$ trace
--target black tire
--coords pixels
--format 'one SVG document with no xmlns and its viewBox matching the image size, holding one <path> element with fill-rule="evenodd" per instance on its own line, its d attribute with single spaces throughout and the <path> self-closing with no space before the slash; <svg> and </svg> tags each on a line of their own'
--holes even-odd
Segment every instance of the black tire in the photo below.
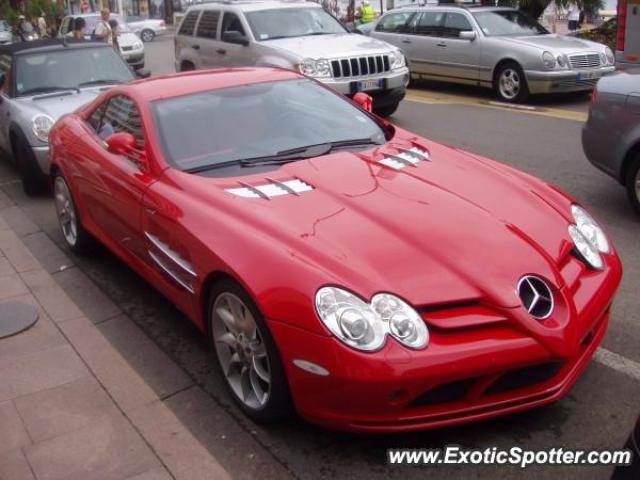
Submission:
<svg viewBox="0 0 640 480">
<path fill-rule="evenodd" d="M 399 102 L 395 103 L 387 106 L 375 108 L 373 109 L 374 113 L 381 117 L 388 117 L 394 114 L 398 108 L 399 106 Z"/>
<path fill-rule="evenodd" d="M 512 62 L 507 62 L 500 66 L 495 75 L 494 82 L 494 89 L 497 95 L 502 101 L 512 103 L 522 103 L 529 97 L 529 91 L 527 81 L 523 71 L 519 64 Z"/>
<path fill-rule="evenodd" d="M 56 213 L 64 241 L 68 248 L 75 253 L 81 254 L 92 251 L 95 246 L 95 240 L 85 229 L 82 224 L 78 210 L 70 188 L 67 183 L 65 177 L 59 172 L 55 172 L 53 179 L 53 190 Z M 70 236 L 65 233 L 65 229 L 62 218 L 60 193 L 59 189 L 61 184 L 64 184 L 68 192 L 68 198 L 69 206 L 66 208 L 72 208 L 75 213 L 71 221 L 75 222 L 75 239 L 71 239 Z"/>
<path fill-rule="evenodd" d="M 640 153 L 636 153 L 627 170 L 625 177 L 625 184 L 629 201 L 636 212 L 640 214 Z"/>
<path fill-rule="evenodd" d="M 272 336 L 259 310 L 251 298 L 241 286 L 233 280 L 226 278 L 217 282 L 212 288 L 208 295 L 207 318 L 210 338 L 214 351 L 219 372 L 233 400 L 246 415 L 256 422 L 261 423 L 271 423 L 283 420 L 291 417 L 293 413 L 293 408 L 287 380 L 279 353 Z M 254 319 L 267 353 L 269 370 L 271 380 L 268 397 L 265 404 L 259 408 L 251 408 L 236 394 L 223 370 L 218 349 L 221 343 L 214 340 L 214 314 L 213 310 L 217 299 L 223 294 L 231 294 L 239 298 L 247 307 Z"/>
<path fill-rule="evenodd" d="M 180 67 L 180 71 L 183 72 L 194 71 L 195 69 L 195 67 L 191 62 L 185 61 L 181 63 Z"/>
<path fill-rule="evenodd" d="M 24 192 L 29 196 L 41 193 L 46 189 L 46 178 L 40 169 L 32 149 L 22 133 L 16 133 L 15 139 L 12 143 L 13 154 L 19 174 L 21 178 Z"/>
<path fill-rule="evenodd" d="M 150 42 L 154 40 L 155 36 L 155 32 L 149 29 L 145 29 L 141 31 L 140 36 L 141 40 L 144 42 Z"/>
</svg>

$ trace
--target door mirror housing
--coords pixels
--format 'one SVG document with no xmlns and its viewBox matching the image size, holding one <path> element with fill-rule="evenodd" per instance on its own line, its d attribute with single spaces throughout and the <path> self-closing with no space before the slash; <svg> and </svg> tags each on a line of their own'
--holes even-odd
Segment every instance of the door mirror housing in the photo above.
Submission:
<svg viewBox="0 0 640 480">
<path fill-rule="evenodd" d="M 131 157 L 136 149 L 136 140 L 134 136 L 127 132 L 118 132 L 110 135 L 106 140 L 107 150 L 111 153 L 117 155 L 122 155 L 127 157 Z"/>
<path fill-rule="evenodd" d="M 472 41 L 476 39 L 476 32 L 474 31 L 461 31 L 459 34 L 459 38 L 462 39 Z"/>
<path fill-rule="evenodd" d="M 363 109 L 371 114 L 372 111 L 372 106 L 373 100 L 371 96 L 363 92 L 357 92 L 353 97 L 353 101 Z"/>
<path fill-rule="evenodd" d="M 231 30 L 224 32 L 222 37 L 222 41 L 226 43 L 236 44 L 244 46 L 249 46 L 249 41 L 245 35 L 238 31 Z"/>
<path fill-rule="evenodd" d="M 135 71 L 135 76 L 140 79 L 145 79 L 150 77 L 151 75 L 151 71 L 147 69 L 143 68 Z"/>
</svg>

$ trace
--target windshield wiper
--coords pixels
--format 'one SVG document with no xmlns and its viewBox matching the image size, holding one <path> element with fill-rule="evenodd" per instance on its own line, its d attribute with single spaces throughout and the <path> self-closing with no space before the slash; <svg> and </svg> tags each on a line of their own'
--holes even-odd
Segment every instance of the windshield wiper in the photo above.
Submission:
<svg viewBox="0 0 640 480">
<path fill-rule="evenodd" d="M 83 87 L 95 85 L 102 85 L 119 84 L 124 82 L 122 80 L 114 79 L 97 79 L 99 80 L 94 80 L 83 82 L 78 84 L 78 87 Z"/>
<path fill-rule="evenodd" d="M 54 92 L 74 91 L 80 93 L 79 88 L 70 86 L 42 86 L 33 88 L 20 92 L 20 96 L 24 96 Z"/>
</svg>

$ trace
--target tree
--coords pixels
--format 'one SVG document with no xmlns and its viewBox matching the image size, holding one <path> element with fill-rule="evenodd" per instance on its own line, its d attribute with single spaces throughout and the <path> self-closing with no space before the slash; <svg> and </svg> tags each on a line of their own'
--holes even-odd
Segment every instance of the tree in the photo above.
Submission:
<svg viewBox="0 0 640 480">
<path fill-rule="evenodd" d="M 539 18 L 550 3 L 551 0 L 519 0 L 519 8 L 534 18 Z M 603 7 L 603 0 L 578 0 L 578 5 L 587 12 L 595 11 Z M 557 0 L 556 3 L 561 7 L 566 8 L 570 2 L 567 0 Z M 518 5 L 518 2 L 514 0 L 502 0 L 500 1 L 513 6 Z"/>
</svg>

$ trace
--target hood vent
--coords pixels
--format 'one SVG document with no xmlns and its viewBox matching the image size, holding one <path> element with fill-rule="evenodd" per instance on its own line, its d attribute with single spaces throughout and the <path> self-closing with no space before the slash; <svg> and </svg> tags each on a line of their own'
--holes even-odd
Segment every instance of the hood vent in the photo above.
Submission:
<svg viewBox="0 0 640 480">
<path fill-rule="evenodd" d="M 398 170 L 408 166 L 415 167 L 421 161 L 430 161 L 430 156 L 428 152 L 417 147 L 409 148 L 404 148 L 394 145 L 393 148 L 399 152 L 396 154 L 384 153 L 385 157 L 377 162 L 391 168 Z"/>
<path fill-rule="evenodd" d="M 291 195 L 299 196 L 301 193 L 313 190 L 312 186 L 299 179 L 281 181 L 270 178 L 265 178 L 269 183 L 257 185 L 252 185 L 242 182 L 238 182 L 242 187 L 225 189 L 225 191 L 234 195 L 245 198 L 263 198 L 269 200 L 273 197 L 292 194 Z"/>
</svg>

